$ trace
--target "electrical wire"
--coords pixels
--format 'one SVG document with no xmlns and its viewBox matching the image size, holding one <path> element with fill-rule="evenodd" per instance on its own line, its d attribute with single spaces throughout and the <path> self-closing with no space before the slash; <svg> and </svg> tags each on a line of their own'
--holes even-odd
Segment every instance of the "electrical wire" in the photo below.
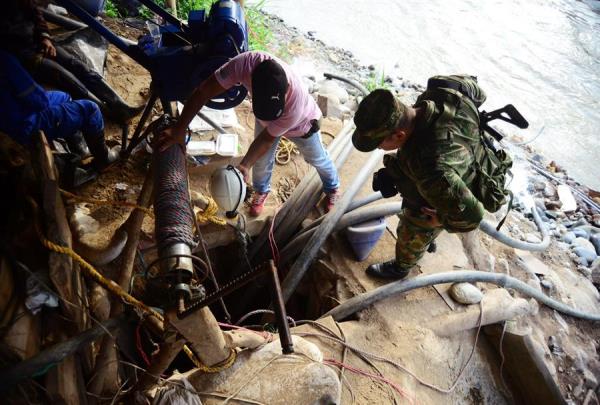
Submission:
<svg viewBox="0 0 600 405">
<path fill-rule="evenodd" d="M 468 358 L 464 365 L 461 369 L 453 384 L 447 389 L 436 386 L 423 380 L 407 368 L 394 360 L 365 351 L 349 344 L 334 336 L 336 336 L 332 331 L 319 323 L 314 321 L 301 321 L 312 325 L 316 325 L 322 329 L 326 329 L 333 335 L 331 336 L 307 332 L 295 332 L 294 334 L 298 336 L 313 336 L 313 337 L 329 339 L 347 347 L 355 353 L 359 353 L 367 357 L 390 364 L 399 369 L 407 373 L 422 385 L 441 393 L 448 394 L 454 391 L 464 372 L 470 363 L 474 354 L 480 334 L 483 323 L 484 312 L 482 303 L 480 301 L 480 312 L 475 339 L 472 349 Z"/>
</svg>

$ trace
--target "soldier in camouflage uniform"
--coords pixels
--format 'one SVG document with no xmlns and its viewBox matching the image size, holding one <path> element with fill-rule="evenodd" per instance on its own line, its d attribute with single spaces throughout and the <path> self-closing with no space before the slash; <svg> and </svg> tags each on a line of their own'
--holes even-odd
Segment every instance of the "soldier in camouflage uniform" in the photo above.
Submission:
<svg viewBox="0 0 600 405">
<path fill-rule="evenodd" d="M 474 169 L 485 152 L 481 142 L 478 108 L 486 97 L 473 76 L 436 76 L 429 80 L 427 90 L 420 95 L 413 106 L 408 106 L 397 100 L 390 91 L 379 89 L 372 92 L 360 104 L 354 119 L 357 128 L 352 138 L 354 146 L 364 153 L 378 148 L 398 152 L 384 156 L 384 167 L 374 177 L 374 188 L 380 189 L 385 196 L 392 196 L 399 192 L 403 199 L 397 232 L 396 259 L 372 265 L 366 270 L 369 275 L 382 278 L 400 279 L 406 276 L 443 229 L 449 232 L 467 232 L 476 229 L 484 214 L 484 207 L 472 191 L 472 185 L 477 182 L 480 172 Z"/>
</svg>

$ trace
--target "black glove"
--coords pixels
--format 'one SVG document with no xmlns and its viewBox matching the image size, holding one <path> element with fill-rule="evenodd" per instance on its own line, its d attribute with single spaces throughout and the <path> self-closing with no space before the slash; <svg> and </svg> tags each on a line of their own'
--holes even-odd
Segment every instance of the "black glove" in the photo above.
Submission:
<svg viewBox="0 0 600 405">
<path fill-rule="evenodd" d="M 399 193 L 392 178 L 387 172 L 386 168 L 383 168 L 373 174 L 372 187 L 374 191 L 380 191 L 384 198 L 389 198 L 394 196 Z"/>
</svg>

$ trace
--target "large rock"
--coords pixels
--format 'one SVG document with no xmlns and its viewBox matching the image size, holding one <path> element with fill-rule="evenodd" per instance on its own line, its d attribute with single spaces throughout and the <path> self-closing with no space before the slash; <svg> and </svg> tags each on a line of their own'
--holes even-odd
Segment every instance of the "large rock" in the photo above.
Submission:
<svg viewBox="0 0 600 405">
<path fill-rule="evenodd" d="M 348 92 L 335 81 L 331 80 L 325 80 L 318 83 L 319 87 L 319 94 L 324 95 L 335 96 L 340 103 L 343 104 L 347 102 L 349 97 Z"/>
<path fill-rule="evenodd" d="M 597 254 L 600 255 L 600 234 L 595 234 L 590 237 L 590 241 L 594 247 Z"/>
<path fill-rule="evenodd" d="M 600 258 L 596 258 L 590 267 L 591 271 L 591 278 L 593 283 L 599 285 L 600 285 Z"/>
<path fill-rule="evenodd" d="M 462 283 L 456 283 L 452 285 L 449 292 L 452 298 L 456 301 L 462 304 L 474 304 L 478 303 L 482 300 L 483 296 L 482 292 L 476 287 L 472 284 L 464 282 Z"/>
<path fill-rule="evenodd" d="M 586 239 L 582 237 L 576 237 L 572 244 L 573 252 L 583 261 L 585 261 L 584 265 L 588 266 L 587 265 L 591 263 L 595 260 L 597 256 L 596 251 L 594 246 L 591 242 Z"/>
<path fill-rule="evenodd" d="M 234 365 L 220 373 L 208 374 L 193 369 L 177 377 L 188 379 L 198 392 L 217 392 L 229 395 L 236 393 L 236 397 L 244 398 L 262 403 L 287 405 L 294 404 L 326 404 L 341 403 L 341 383 L 335 371 L 322 363 L 323 355 L 316 345 L 298 336 L 292 336 L 295 354 L 282 356 L 279 339 L 274 341 L 255 351 L 248 350 L 240 352 Z M 222 398 L 203 397 L 203 404 L 222 404 Z"/>
</svg>

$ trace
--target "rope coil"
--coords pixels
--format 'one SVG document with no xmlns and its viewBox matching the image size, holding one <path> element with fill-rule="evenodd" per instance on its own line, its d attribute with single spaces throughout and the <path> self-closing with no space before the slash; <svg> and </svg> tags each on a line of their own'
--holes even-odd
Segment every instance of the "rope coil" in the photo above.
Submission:
<svg viewBox="0 0 600 405">
<path fill-rule="evenodd" d="M 291 141 L 285 137 L 281 137 L 277 149 L 275 158 L 277 163 L 281 165 L 285 165 L 289 163 L 291 159 L 292 154 L 299 155 L 299 151 L 296 145 Z"/>
<path fill-rule="evenodd" d="M 216 215 L 219 209 L 216 203 L 212 198 L 208 197 L 208 206 L 202 211 L 198 211 L 196 214 L 196 218 L 199 224 L 205 224 L 209 222 L 214 223 L 218 225 L 226 225 L 227 223 L 223 218 Z"/>
</svg>

